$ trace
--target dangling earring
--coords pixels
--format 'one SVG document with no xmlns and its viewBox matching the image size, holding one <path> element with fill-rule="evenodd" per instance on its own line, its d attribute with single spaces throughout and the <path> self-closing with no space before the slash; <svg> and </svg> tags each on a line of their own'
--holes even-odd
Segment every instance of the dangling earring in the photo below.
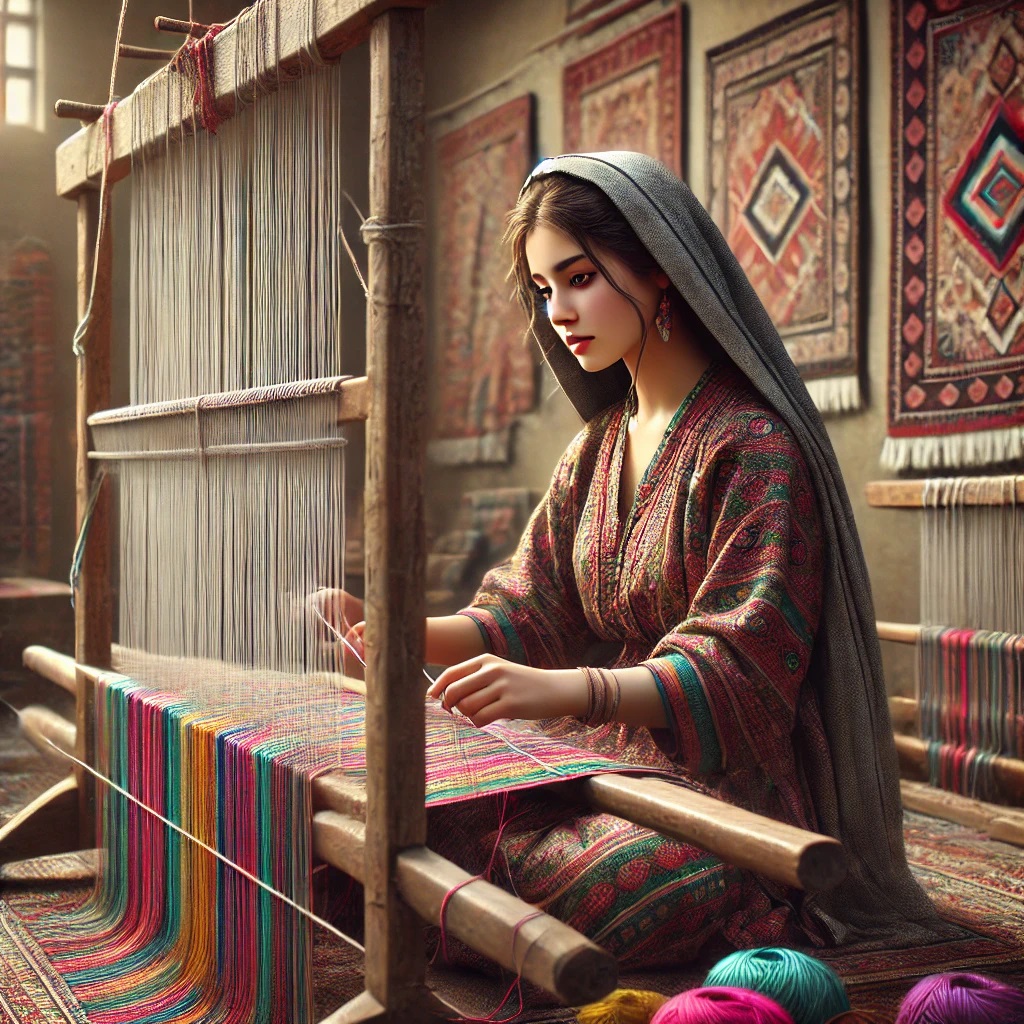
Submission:
<svg viewBox="0 0 1024 1024">
<path fill-rule="evenodd" d="M 672 327 L 672 310 L 668 290 L 663 292 L 659 305 L 655 321 L 656 327 L 662 342 L 666 343 L 670 340 L 670 336 Z"/>
</svg>

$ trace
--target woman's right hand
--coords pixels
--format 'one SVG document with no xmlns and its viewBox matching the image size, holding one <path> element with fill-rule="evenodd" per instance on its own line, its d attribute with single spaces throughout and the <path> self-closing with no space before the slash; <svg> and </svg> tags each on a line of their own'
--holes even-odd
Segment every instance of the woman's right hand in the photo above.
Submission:
<svg viewBox="0 0 1024 1024">
<path fill-rule="evenodd" d="M 320 588 L 309 596 L 308 602 L 313 613 L 326 621 L 334 630 L 343 635 L 357 623 L 361 622 L 364 618 L 363 601 L 341 588 Z"/>
</svg>

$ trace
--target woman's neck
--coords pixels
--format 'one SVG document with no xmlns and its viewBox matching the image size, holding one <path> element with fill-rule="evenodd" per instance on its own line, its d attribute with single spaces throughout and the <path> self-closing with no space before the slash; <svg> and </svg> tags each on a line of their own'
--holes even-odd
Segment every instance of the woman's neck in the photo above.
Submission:
<svg viewBox="0 0 1024 1024">
<path fill-rule="evenodd" d="M 674 325 L 668 342 L 663 342 L 652 325 L 641 357 L 625 360 L 632 377 L 636 394 L 636 420 L 639 425 L 670 419 L 682 402 L 698 382 L 713 359 L 681 326 Z"/>
</svg>

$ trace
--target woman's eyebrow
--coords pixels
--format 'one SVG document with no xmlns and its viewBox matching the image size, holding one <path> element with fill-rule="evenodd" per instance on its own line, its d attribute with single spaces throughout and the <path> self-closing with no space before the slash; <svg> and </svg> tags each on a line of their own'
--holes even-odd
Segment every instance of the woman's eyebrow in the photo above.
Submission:
<svg viewBox="0 0 1024 1024">
<path fill-rule="evenodd" d="M 573 264 L 582 259 L 586 258 L 585 253 L 579 253 L 562 260 L 553 267 L 554 273 L 559 273 L 563 271 Z M 534 278 L 543 277 L 540 273 L 535 273 L 531 276 Z"/>
</svg>

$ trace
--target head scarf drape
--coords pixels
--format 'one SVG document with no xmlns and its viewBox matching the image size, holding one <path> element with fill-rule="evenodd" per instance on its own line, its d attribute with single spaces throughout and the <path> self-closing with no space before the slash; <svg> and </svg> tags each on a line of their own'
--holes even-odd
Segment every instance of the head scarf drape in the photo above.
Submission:
<svg viewBox="0 0 1024 1024">
<path fill-rule="evenodd" d="M 524 186 L 556 171 L 597 185 L 615 205 L 682 296 L 729 357 L 787 423 L 801 447 L 815 487 L 823 524 L 825 573 L 822 615 L 808 676 L 816 691 L 830 747 L 831 759 L 803 742 L 798 728 L 793 741 L 813 797 L 821 829 L 844 843 L 851 871 L 841 886 L 806 898 L 803 908 L 827 927 L 838 942 L 920 944 L 957 931 L 942 922 L 909 870 L 905 856 L 898 770 L 867 570 L 842 474 L 822 420 L 763 305 L 710 216 L 683 182 L 655 159 L 627 151 L 559 156 L 539 163 Z M 543 315 L 536 318 L 535 331 L 546 361 L 584 421 L 625 395 L 631 378 L 622 363 L 600 374 L 585 373 Z"/>
</svg>

